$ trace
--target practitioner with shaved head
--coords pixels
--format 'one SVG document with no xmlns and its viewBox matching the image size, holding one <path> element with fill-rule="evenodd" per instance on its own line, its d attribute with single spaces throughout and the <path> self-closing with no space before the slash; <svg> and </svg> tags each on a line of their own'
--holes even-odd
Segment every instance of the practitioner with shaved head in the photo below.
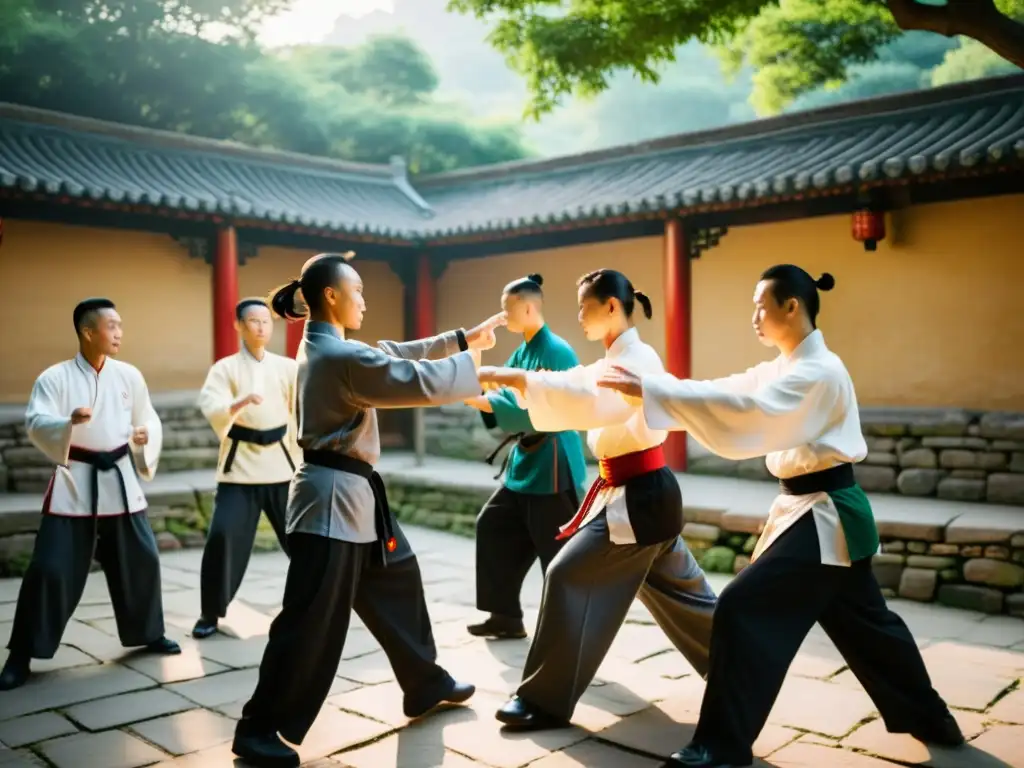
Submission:
<svg viewBox="0 0 1024 768">
<path fill-rule="evenodd" d="M 477 608 L 488 613 L 486 620 L 467 627 L 471 635 L 500 639 L 526 637 L 520 593 L 526 575 L 538 557 L 544 572 L 565 542 L 557 537 L 561 527 L 571 519 L 583 494 L 579 493 L 587 475 L 581 437 L 577 431 L 543 432 L 536 430 L 526 409 L 519 404 L 513 391 L 505 387 L 468 400 L 467 404 L 481 411 L 486 427 L 500 429 L 508 435 L 489 460 L 493 460 L 506 444 L 514 442 L 501 469 L 505 480 L 485 504 L 476 522 L 476 570 Z M 501 299 L 509 332 L 522 334 L 524 339 L 506 363 L 507 368 L 560 371 L 580 365 L 573 347 L 551 331 L 543 316 L 543 276 L 534 273 L 505 285 Z"/>
<path fill-rule="evenodd" d="M 495 315 L 469 331 L 453 330 L 428 339 L 401 343 L 380 342 L 374 347 L 347 338 L 347 331 L 360 328 L 366 307 L 362 279 L 347 262 L 352 255 L 325 254 L 306 262 L 299 277 L 276 291 L 270 302 L 275 313 L 288 319 L 308 318 L 298 369 L 297 392 L 298 441 L 303 459 L 291 484 L 286 515 L 290 561 L 281 611 L 272 624 L 255 691 L 243 710 L 232 747 L 236 755 L 257 766 L 299 766 L 298 754 L 280 738 L 301 745 L 326 698 L 338 668 L 353 609 L 384 649 L 404 694 L 404 711 L 407 717 L 419 717 L 443 702 L 464 702 L 476 691 L 472 685 L 457 682 L 438 663 L 417 559 L 388 506 L 383 482 L 374 468 L 381 454 L 376 408 L 424 407 L 462 401 L 481 392 L 477 372 L 480 351 L 495 345 L 494 328 L 504 322 L 504 314 Z M 299 292 L 305 308 L 298 307 Z"/>
<path fill-rule="evenodd" d="M 215 633 L 242 581 L 251 553 L 261 512 L 266 514 L 284 551 L 288 551 L 285 527 L 288 490 L 297 462 L 294 419 L 296 360 L 266 351 L 273 332 L 273 317 L 267 301 L 259 297 L 240 300 L 236 308 L 236 326 L 242 339 L 239 352 L 219 360 L 211 367 L 199 397 L 198 406 L 221 441 L 214 508 L 201 565 L 201 615 L 192 632 L 195 638 L 205 638 Z"/>
<path fill-rule="evenodd" d="M 146 514 L 147 504 L 138 478 L 152 480 L 162 445 L 162 429 L 142 374 L 132 365 L 112 359 L 121 351 L 122 322 L 113 302 L 102 297 L 81 301 L 74 309 L 73 320 L 80 351 L 74 358 L 49 367 L 35 382 L 26 411 L 26 427 L 29 440 L 57 466 L 43 501 L 42 516 L 31 561 L 22 583 L 8 647 L 10 653 L 0 677 L 0 691 L 20 687 L 30 676 L 30 658 L 50 659 L 55 655 L 65 628 L 81 598 L 94 556 L 105 572 L 121 644 L 164 654 L 180 654 L 180 646 L 164 636 L 159 559 L 155 538 Z"/>
</svg>

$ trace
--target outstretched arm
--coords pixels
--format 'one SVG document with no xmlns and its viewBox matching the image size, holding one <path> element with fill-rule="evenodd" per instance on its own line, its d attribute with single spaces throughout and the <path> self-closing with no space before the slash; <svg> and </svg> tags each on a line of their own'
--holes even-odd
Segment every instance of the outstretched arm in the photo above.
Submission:
<svg viewBox="0 0 1024 768">
<path fill-rule="evenodd" d="M 647 424 L 654 429 L 684 430 L 710 450 L 725 458 L 736 460 L 752 458 L 805 445 L 819 437 L 835 422 L 838 402 L 846 396 L 841 381 L 817 368 L 804 367 L 765 384 L 749 394 L 733 392 L 714 381 L 679 380 L 669 374 L 647 376 L 642 379 L 643 408 Z"/>
<path fill-rule="evenodd" d="M 393 357 L 376 348 L 365 346 L 353 357 L 347 360 L 342 375 L 342 382 L 347 400 L 362 407 L 388 408 L 427 407 L 461 401 L 480 392 L 474 352 L 464 351 L 438 361 L 420 360 L 404 360 Z"/>
<path fill-rule="evenodd" d="M 397 358 L 409 360 L 438 360 L 468 349 L 486 350 L 494 346 L 496 340 L 494 332 L 496 328 L 506 323 L 506 316 L 503 312 L 494 315 L 468 331 L 461 329 L 450 331 L 428 338 L 404 342 L 386 341 L 379 341 L 377 345 L 386 353 Z"/>
<path fill-rule="evenodd" d="M 554 432 L 572 430 L 586 430 L 623 423 L 635 412 L 636 404 L 631 404 L 616 392 L 599 389 L 596 385 L 604 361 L 588 366 L 579 366 L 567 371 L 551 372 L 525 371 L 503 368 L 480 368 L 480 381 L 517 390 L 521 395 L 534 429 L 541 432 Z"/>
</svg>

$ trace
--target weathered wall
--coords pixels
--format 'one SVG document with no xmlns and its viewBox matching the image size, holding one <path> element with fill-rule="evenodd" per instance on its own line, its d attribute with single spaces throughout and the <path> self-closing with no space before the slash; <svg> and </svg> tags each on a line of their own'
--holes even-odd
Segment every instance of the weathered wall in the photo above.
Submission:
<svg viewBox="0 0 1024 768">
<path fill-rule="evenodd" d="M 0 252 L 0 283 L 5 289 L 6 300 L 0 304 L 0 325 L 5 329 L 0 348 L 5 363 L 0 368 L 0 403 L 25 403 L 35 377 L 49 365 L 74 355 L 77 348 L 71 320 L 72 307 L 85 296 L 106 295 L 115 301 L 126 325 L 121 358 L 140 367 L 152 392 L 199 389 L 212 359 L 211 266 L 190 257 L 185 249 L 166 235 L 120 230 L 87 228 L 4 218 L 4 240 Z M 385 263 L 355 261 L 366 282 L 367 322 L 357 337 L 372 341 L 381 338 L 403 338 L 402 283 Z M 312 252 L 267 247 L 239 270 L 239 296 L 266 295 L 273 288 L 294 276 Z M 279 353 L 284 351 L 285 325 L 278 321 L 270 349 Z"/>
<path fill-rule="evenodd" d="M 740 370 L 770 356 L 750 331 L 753 289 L 761 270 L 783 261 L 800 265 L 814 274 L 829 270 L 837 279 L 837 289 L 824 296 L 820 325 L 830 344 L 847 362 L 864 406 L 960 407 L 999 410 L 1024 410 L 1024 314 L 1018 310 L 1020 286 L 1024 280 L 1024 236 L 1019 223 L 1024 213 L 1024 196 L 1017 195 L 915 207 L 889 216 L 889 235 L 872 254 L 851 239 L 848 215 L 732 228 L 716 247 L 693 263 L 694 376 L 709 378 Z M 574 282 L 579 275 L 602 266 L 621 270 L 654 299 L 654 321 L 638 320 L 641 335 L 664 355 L 664 312 L 661 238 L 653 237 L 453 263 L 440 280 L 438 321 L 441 326 L 470 325 L 497 309 L 501 287 L 513 278 L 535 271 L 544 274 L 549 325 L 576 347 L 584 363 L 600 357 L 600 346 L 586 342 L 577 326 Z M 504 336 L 486 362 L 502 362 L 517 340 Z"/>
</svg>

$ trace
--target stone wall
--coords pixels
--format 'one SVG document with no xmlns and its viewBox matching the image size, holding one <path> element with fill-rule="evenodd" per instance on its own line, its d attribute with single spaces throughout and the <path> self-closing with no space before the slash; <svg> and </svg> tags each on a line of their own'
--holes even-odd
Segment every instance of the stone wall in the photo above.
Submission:
<svg viewBox="0 0 1024 768">
<path fill-rule="evenodd" d="M 865 491 L 954 500 L 1024 505 L 1024 413 L 975 413 L 959 410 L 896 411 L 866 408 L 860 416 L 869 451 L 867 458 L 854 468 L 858 479 Z M 734 462 L 703 453 L 696 455 L 691 451 L 689 470 L 694 473 L 743 477 L 753 479 L 771 479 L 762 459 Z"/>
<path fill-rule="evenodd" d="M 1024 533 L 1018 533 L 999 543 L 958 543 L 907 538 L 888 538 L 883 540 L 882 552 L 873 558 L 873 569 L 885 596 L 926 602 L 937 601 L 946 605 L 994 614 L 1003 613 L 1024 617 Z M 468 536 L 474 536 L 475 518 L 492 489 L 435 486 L 405 481 L 390 475 L 386 480 L 392 508 L 402 521 Z M 687 509 L 683 537 L 704 569 L 709 572 L 738 573 L 748 564 L 759 534 L 745 517 L 739 516 L 736 527 L 744 530 L 733 530 L 707 521 L 721 518 L 721 511 Z"/>
<path fill-rule="evenodd" d="M 168 406 L 157 408 L 164 431 L 164 440 L 159 469 L 161 473 L 185 470 L 215 468 L 219 449 L 218 440 L 201 413 L 194 407 Z M 55 466 L 28 441 L 23 422 L 0 424 L 0 492 L 23 493 L 44 493 Z"/>
</svg>

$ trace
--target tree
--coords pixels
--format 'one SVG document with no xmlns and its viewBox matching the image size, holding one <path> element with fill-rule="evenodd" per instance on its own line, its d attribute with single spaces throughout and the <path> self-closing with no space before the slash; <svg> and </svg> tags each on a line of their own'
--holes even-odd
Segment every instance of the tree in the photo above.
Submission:
<svg viewBox="0 0 1024 768">
<path fill-rule="evenodd" d="M 567 94 L 591 95 L 607 89 L 611 73 L 628 69 L 643 81 L 658 82 L 660 66 L 675 60 L 678 45 L 690 40 L 722 46 L 734 65 L 746 59 L 769 70 L 761 79 L 772 82 L 780 100 L 761 105 L 772 110 L 819 85 L 833 85 L 844 79 L 850 66 L 875 60 L 878 50 L 907 30 L 921 30 L 947 36 L 963 36 L 978 41 L 1018 68 L 1024 65 L 1024 0 L 743 0 L 449 0 L 449 10 L 496 20 L 489 41 L 506 55 L 510 65 L 525 76 L 532 100 L 527 110 L 535 117 L 550 110 Z"/>
<path fill-rule="evenodd" d="M 438 115 L 430 102 L 438 80 L 428 57 L 410 41 L 393 37 L 378 38 L 353 49 L 324 48 L 273 53 L 260 50 L 253 32 L 264 17 L 277 12 L 291 0 L 6 0 L 0 10 L 0 93 L 5 101 L 123 123 L 300 152 L 371 162 L 387 162 L 392 154 L 404 155 L 417 170 L 446 170 L 467 165 L 516 159 L 525 154 L 514 130 L 467 125 L 459 116 Z"/>
</svg>

